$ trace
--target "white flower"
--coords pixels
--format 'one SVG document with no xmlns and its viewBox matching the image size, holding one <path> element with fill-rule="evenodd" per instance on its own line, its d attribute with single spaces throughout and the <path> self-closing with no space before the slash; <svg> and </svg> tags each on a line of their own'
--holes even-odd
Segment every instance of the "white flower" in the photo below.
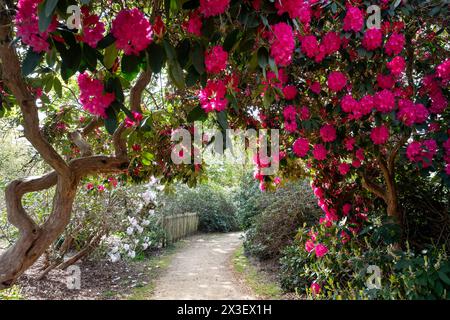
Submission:
<svg viewBox="0 0 450 320">
<path fill-rule="evenodd" d="M 114 248 L 113 246 L 111 253 L 113 254 L 118 252 L 119 250 L 119 249 L 116 245 Z"/>
<path fill-rule="evenodd" d="M 131 247 L 127 244 L 126 243 L 123 247 L 125 251 L 128 251 L 130 248 Z"/>
<path fill-rule="evenodd" d="M 150 216 L 155 215 L 155 211 L 156 210 L 152 209 L 150 211 L 149 209 L 149 214 Z"/>
<path fill-rule="evenodd" d="M 140 234 L 142 234 L 143 230 L 144 232 L 144 228 L 142 228 L 142 227 L 138 225 L 137 227 L 136 225 L 137 232 Z"/>
<path fill-rule="evenodd" d="M 144 243 L 142 246 L 143 250 L 145 250 L 149 247 L 148 243 Z"/>
<path fill-rule="evenodd" d="M 144 220 L 142 223 L 143 226 L 149 226 L 150 225 L 150 221 L 148 220 Z"/>
<path fill-rule="evenodd" d="M 129 227 L 128 229 L 127 227 L 127 233 L 128 235 L 132 235 L 134 231 L 134 228 L 133 227 Z"/>
<path fill-rule="evenodd" d="M 116 254 L 111 254 L 110 257 L 111 262 L 114 263 L 118 262 L 120 259 L 120 254 L 118 253 Z"/>
<path fill-rule="evenodd" d="M 129 257 L 133 259 L 133 257 L 134 259 L 136 255 L 135 251 L 130 251 L 128 254 Z"/>
</svg>

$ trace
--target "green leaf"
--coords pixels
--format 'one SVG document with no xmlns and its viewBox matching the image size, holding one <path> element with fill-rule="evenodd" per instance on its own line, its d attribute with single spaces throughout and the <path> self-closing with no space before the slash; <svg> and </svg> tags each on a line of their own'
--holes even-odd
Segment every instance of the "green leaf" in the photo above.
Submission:
<svg viewBox="0 0 450 320">
<path fill-rule="evenodd" d="M 236 44 L 238 36 L 240 31 L 239 29 L 236 29 L 227 35 L 227 36 L 224 41 L 223 48 L 227 51 L 231 51 L 235 44 Z"/>
<path fill-rule="evenodd" d="M 97 67 L 97 53 L 95 49 L 84 43 L 83 46 L 83 57 L 88 67 L 91 71 L 95 71 Z"/>
<path fill-rule="evenodd" d="M 170 61 L 176 60 L 176 52 L 174 47 L 165 39 L 163 41 L 164 48 L 167 56 L 167 59 Z"/>
<path fill-rule="evenodd" d="M 148 63 L 152 71 L 157 74 L 161 72 L 163 66 L 166 60 L 166 57 L 164 49 L 162 46 L 154 42 L 148 47 L 147 52 L 147 57 Z"/>
<path fill-rule="evenodd" d="M 124 99 L 124 95 L 122 85 L 119 78 L 115 77 L 110 77 L 112 78 L 109 78 L 106 84 L 105 89 L 108 92 L 114 93 L 115 95 L 116 100 L 121 103 L 123 103 L 125 98 Z"/>
<path fill-rule="evenodd" d="M 193 123 L 196 121 L 201 121 L 201 122 L 205 121 L 208 117 L 208 115 L 199 104 L 197 107 L 196 107 L 188 114 L 187 119 L 189 123 Z"/>
<path fill-rule="evenodd" d="M 47 16 L 45 12 L 46 1 L 43 2 L 38 5 L 38 21 L 39 31 L 41 32 L 45 32 L 49 27 L 53 19 L 53 15 Z"/>
<path fill-rule="evenodd" d="M 189 60 L 189 56 L 190 48 L 191 47 L 190 42 L 188 39 L 184 39 L 183 41 L 179 43 L 176 49 L 177 56 L 178 62 L 179 62 L 181 67 L 184 68 L 187 64 Z"/>
<path fill-rule="evenodd" d="M 438 271 L 439 278 L 445 283 L 448 285 L 450 285 L 450 279 L 444 272 L 440 271 Z"/>
<path fill-rule="evenodd" d="M 124 55 L 122 59 L 121 66 L 121 70 L 124 75 L 125 78 L 130 81 L 134 79 L 138 74 L 140 69 L 139 65 L 142 60 L 140 57 L 133 55 Z"/>
<path fill-rule="evenodd" d="M 217 113 L 217 119 L 219 124 L 223 130 L 225 130 L 229 129 L 227 113 L 226 111 L 222 111 Z"/>
<path fill-rule="evenodd" d="M 53 16 L 53 14 L 57 5 L 59 0 L 46 0 L 45 3 L 45 15 L 51 17 L 49 16 Z"/>
<path fill-rule="evenodd" d="M 108 35 L 103 38 L 103 39 L 99 41 L 97 45 L 97 49 L 105 49 L 109 47 L 114 43 L 115 43 L 116 39 L 115 38 L 112 34 L 108 34 Z"/>
<path fill-rule="evenodd" d="M 106 130 L 109 134 L 113 135 L 118 127 L 117 115 L 115 110 L 114 109 L 112 104 L 106 111 L 107 117 L 104 121 Z"/>
<path fill-rule="evenodd" d="M 178 89 L 185 89 L 185 83 L 183 71 L 177 60 L 175 60 L 169 62 L 169 75 L 172 81 Z"/>
<path fill-rule="evenodd" d="M 269 53 L 267 49 L 268 48 L 262 47 L 258 50 L 257 54 L 258 60 L 258 65 L 262 68 L 264 71 L 269 63 Z"/>
<path fill-rule="evenodd" d="M 35 69 L 39 64 L 44 55 L 44 52 L 38 53 L 34 52 L 32 48 L 29 48 L 29 49 L 25 58 L 22 64 L 22 75 L 26 77 L 27 76 L 33 73 Z"/>
<path fill-rule="evenodd" d="M 62 85 L 61 81 L 57 78 L 55 77 L 53 80 L 53 87 L 58 97 L 61 98 L 62 96 Z"/>
<path fill-rule="evenodd" d="M 201 75 L 205 73 L 204 51 L 203 47 L 199 44 L 197 43 L 193 48 L 191 51 L 191 57 L 192 63 L 197 72 Z"/>
<path fill-rule="evenodd" d="M 106 48 L 104 57 L 103 62 L 104 66 L 108 69 L 111 69 L 113 66 L 116 59 L 118 55 L 118 51 L 115 45 L 116 44 L 113 44 Z"/>
</svg>

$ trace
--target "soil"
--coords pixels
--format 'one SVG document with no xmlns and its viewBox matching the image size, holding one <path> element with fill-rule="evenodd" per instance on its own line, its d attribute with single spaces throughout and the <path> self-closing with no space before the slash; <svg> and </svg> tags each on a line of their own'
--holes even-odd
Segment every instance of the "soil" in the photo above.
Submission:
<svg viewBox="0 0 450 320">
<path fill-rule="evenodd" d="M 257 298 L 236 279 L 233 273 L 231 263 L 233 252 L 242 244 L 241 233 L 230 233 L 223 234 L 198 235 L 190 238 L 188 243 L 183 249 L 172 257 L 172 263 L 161 277 L 156 281 L 154 293 L 152 299 L 157 300 L 251 300 Z"/>
</svg>

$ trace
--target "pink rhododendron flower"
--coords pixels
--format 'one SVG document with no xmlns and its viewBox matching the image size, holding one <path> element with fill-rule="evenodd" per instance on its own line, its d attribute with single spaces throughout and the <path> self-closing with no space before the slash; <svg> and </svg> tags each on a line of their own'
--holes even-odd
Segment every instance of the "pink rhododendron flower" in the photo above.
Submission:
<svg viewBox="0 0 450 320">
<path fill-rule="evenodd" d="M 291 27 L 287 23 L 282 22 L 272 26 L 273 34 L 270 51 L 271 56 L 274 58 L 277 65 L 283 66 L 287 66 L 291 64 L 295 48 L 295 41 L 293 31 Z"/>
<path fill-rule="evenodd" d="M 347 215 L 351 212 L 352 208 L 352 205 L 348 203 L 344 204 L 344 205 L 342 209 L 344 215 L 347 216 L 349 216 Z"/>
<path fill-rule="evenodd" d="M 341 40 L 340 35 L 336 32 L 330 31 L 325 34 L 325 35 L 322 39 L 322 44 L 325 50 L 325 55 L 330 55 L 334 53 L 339 51 L 341 44 Z"/>
<path fill-rule="evenodd" d="M 300 138 L 296 140 L 293 145 L 293 151 L 297 157 L 303 158 L 306 156 L 310 149 L 309 142 L 306 138 Z"/>
<path fill-rule="evenodd" d="M 347 175 L 349 173 L 350 169 L 351 169 L 349 164 L 345 163 L 341 163 L 338 167 L 339 173 L 342 175 Z"/>
<path fill-rule="evenodd" d="M 297 129 L 296 115 L 297 113 L 295 107 L 291 105 L 287 105 L 283 111 L 283 115 L 285 122 L 285 129 L 289 132 L 295 132 Z"/>
<path fill-rule="evenodd" d="M 315 36 L 313 35 L 308 35 L 301 38 L 301 50 L 307 57 L 312 58 L 319 53 L 319 47 L 318 42 Z"/>
<path fill-rule="evenodd" d="M 320 135 L 323 141 L 326 142 L 332 142 L 336 140 L 336 130 L 333 125 L 327 124 L 320 129 Z"/>
<path fill-rule="evenodd" d="M 315 250 L 316 256 L 319 258 L 323 257 L 327 252 L 328 254 L 328 248 L 324 245 L 319 243 L 319 244 L 316 245 Z"/>
<path fill-rule="evenodd" d="M 346 31 L 352 31 L 359 32 L 363 28 L 364 22 L 364 18 L 363 14 L 361 10 L 355 7 L 348 7 L 346 15 L 344 19 L 343 30 Z"/>
<path fill-rule="evenodd" d="M 422 142 L 416 141 L 411 142 L 408 146 L 406 152 L 407 157 L 412 163 L 421 162 L 424 169 L 432 165 L 433 159 L 437 152 L 438 148 L 436 141 L 432 139 L 429 139 Z"/>
<path fill-rule="evenodd" d="M 81 40 L 88 45 L 93 48 L 97 48 L 97 43 L 102 39 L 105 31 L 105 27 L 104 23 L 100 21 L 99 16 L 94 14 L 90 14 L 88 7 L 83 7 L 82 10 L 83 15 L 82 26 L 82 33 Z"/>
<path fill-rule="evenodd" d="M 302 121 L 306 121 L 307 120 L 311 118 L 309 117 L 311 117 L 309 108 L 305 106 L 304 106 L 300 108 L 300 113 L 299 111 L 300 117 L 300 118 Z"/>
<path fill-rule="evenodd" d="M 225 69 L 227 65 L 228 57 L 228 53 L 224 50 L 222 46 L 214 46 L 205 53 L 205 64 L 207 72 L 215 74 L 219 73 Z"/>
<path fill-rule="evenodd" d="M 310 85 L 310 89 L 313 93 L 318 94 L 320 94 L 321 90 L 321 87 L 320 82 L 316 81 Z"/>
<path fill-rule="evenodd" d="M 45 32 L 40 32 L 39 29 L 38 14 L 38 6 L 43 0 L 19 0 L 17 4 L 17 12 L 15 18 L 15 25 L 17 29 L 17 36 L 21 38 L 23 43 L 30 46 L 33 50 L 38 53 L 49 50 L 49 44 L 47 41 L 50 33 L 56 30 L 57 26 L 57 22 L 55 18 Z"/>
<path fill-rule="evenodd" d="M 324 145 L 320 144 L 316 144 L 314 147 L 313 152 L 313 156 L 316 160 L 321 161 L 325 160 L 327 156 L 328 152 Z"/>
<path fill-rule="evenodd" d="M 107 119 L 106 110 L 115 99 L 115 95 L 112 93 L 104 93 L 104 85 L 100 80 L 92 78 L 85 72 L 85 73 L 78 75 L 78 83 L 80 90 L 80 101 L 84 109 L 94 115 L 100 116 Z"/>
<path fill-rule="evenodd" d="M 371 113 L 375 105 L 373 96 L 369 95 L 365 95 L 360 101 L 359 103 L 360 107 L 359 109 L 359 113 L 363 116 L 367 115 Z"/>
<path fill-rule="evenodd" d="M 341 101 L 341 107 L 344 112 L 349 113 L 353 112 L 355 110 L 359 109 L 359 102 L 355 99 L 351 96 L 353 95 L 348 94 L 343 97 Z"/>
<path fill-rule="evenodd" d="M 390 75 L 386 75 L 381 74 L 377 75 L 377 85 L 382 89 L 391 89 L 393 88 L 395 84 L 395 79 Z"/>
<path fill-rule="evenodd" d="M 286 100 L 292 100 L 296 97 L 298 92 L 296 87 L 293 85 L 289 85 L 283 88 L 283 93 Z"/>
<path fill-rule="evenodd" d="M 437 66 L 436 71 L 436 75 L 442 79 L 442 80 L 446 81 L 450 80 L 450 59 L 446 59 L 444 62 Z"/>
<path fill-rule="evenodd" d="M 305 250 L 309 253 L 311 253 L 313 250 L 314 252 L 315 246 L 314 242 L 310 239 L 305 242 Z"/>
<path fill-rule="evenodd" d="M 357 153 L 355 154 L 358 160 L 363 161 L 365 160 L 364 150 L 363 149 L 359 149 L 355 152 Z"/>
<path fill-rule="evenodd" d="M 391 61 L 387 63 L 387 67 L 390 71 L 392 75 L 397 76 L 404 72 L 406 65 L 405 59 L 401 56 L 396 56 L 396 57 L 391 60 Z"/>
<path fill-rule="evenodd" d="M 345 87 L 347 83 L 347 79 L 345 75 L 341 72 L 337 71 L 334 71 L 329 74 L 327 83 L 330 90 L 334 92 L 338 92 L 345 88 Z"/>
<path fill-rule="evenodd" d="M 391 56 L 400 54 L 402 51 L 405 44 L 405 37 L 403 34 L 393 33 L 389 38 L 386 43 L 385 46 L 385 50 L 387 54 Z"/>
<path fill-rule="evenodd" d="M 199 15 L 197 11 L 191 13 L 187 22 L 183 23 L 183 28 L 187 33 L 192 34 L 196 36 L 200 36 L 202 35 L 201 31 L 203 23 L 202 20 L 201 16 Z"/>
<path fill-rule="evenodd" d="M 398 104 L 399 104 L 399 111 L 397 114 L 397 118 L 405 124 L 405 125 L 410 126 L 414 124 L 420 124 L 425 122 L 429 115 L 429 111 L 424 105 L 420 104 L 414 104 L 411 100 L 401 99 Z"/>
<path fill-rule="evenodd" d="M 199 10 L 202 15 L 207 18 L 210 17 L 220 15 L 224 13 L 228 10 L 230 4 L 230 0 L 200 0 L 200 6 Z"/>
<path fill-rule="evenodd" d="M 376 110 L 383 113 L 388 113 L 395 109 L 395 99 L 394 94 L 389 90 L 385 89 L 381 91 L 376 93 L 374 97 Z"/>
<path fill-rule="evenodd" d="M 124 50 L 125 55 L 139 55 L 140 52 L 147 48 L 152 41 L 153 30 L 149 21 L 139 9 L 135 8 L 130 10 L 125 9 L 120 11 L 114 21 L 113 19 L 111 32 L 116 39 L 116 48 Z"/>
<path fill-rule="evenodd" d="M 352 151 L 354 150 L 354 146 L 356 142 L 356 139 L 353 137 L 349 137 L 345 139 L 344 142 L 345 149 L 348 151 Z"/>
<path fill-rule="evenodd" d="M 362 43 L 363 46 L 366 50 L 371 51 L 376 49 L 380 47 L 382 43 L 382 41 L 383 35 L 381 30 L 376 28 L 371 28 L 366 31 L 363 38 Z"/>
<path fill-rule="evenodd" d="M 162 16 L 157 16 L 153 24 L 152 28 L 154 32 L 155 37 L 162 39 L 166 30 L 166 27 L 161 17 Z"/>
<path fill-rule="evenodd" d="M 217 111 L 218 112 L 225 110 L 228 104 L 228 100 L 225 98 L 226 92 L 226 87 L 223 81 L 219 80 L 208 80 L 206 87 L 200 91 L 198 95 L 200 100 L 200 103 L 205 112 Z"/>
<path fill-rule="evenodd" d="M 312 283 L 310 288 L 312 293 L 314 294 L 312 295 L 319 295 L 321 291 L 321 288 L 319 284 L 315 282 Z"/>
<path fill-rule="evenodd" d="M 275 0 L 275 6 L 278 10 L 278 14 L 281 15 L 287 12 L 291 19 L 299 18 L 303 24 L 309 24 L 311 19 L 311 11 L 310 6 L 308 1 L 304 0 Z"/>
<path fill-rule="evenodd" d="M 386 143 L 388 141 L 389 137 L 389 129 L 384 125 L 382 125 L 378 127 L 372 129 L 370 137 L 374 144 L 377 145 L 382 145 Z"/>
</svg>

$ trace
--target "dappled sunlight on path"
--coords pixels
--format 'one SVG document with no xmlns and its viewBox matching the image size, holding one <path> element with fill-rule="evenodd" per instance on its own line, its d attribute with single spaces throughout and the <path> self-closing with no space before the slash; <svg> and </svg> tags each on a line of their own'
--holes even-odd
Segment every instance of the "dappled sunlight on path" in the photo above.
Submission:
<svg viewBox="0 0 450 320">
<path fill-rule="evenodd" d="M 255 299 L 247 289 L 241 286 L 234 276 L 231 268 L 231 264 L 230 260 L 233 253 L 241 244 L 240 233 L 229 233 L 225 234 L 198 235 L 187 239 L 188 243 L 181 252 L 175 254 L 169 267 L 156 283 L 155 293 L 152 299 L 161 300 L 169 299 L 172 300 L 192 299 L 197 300 L 208 300 L 215 299 L 220 300 L 243 299 Z"/>
</svg>

